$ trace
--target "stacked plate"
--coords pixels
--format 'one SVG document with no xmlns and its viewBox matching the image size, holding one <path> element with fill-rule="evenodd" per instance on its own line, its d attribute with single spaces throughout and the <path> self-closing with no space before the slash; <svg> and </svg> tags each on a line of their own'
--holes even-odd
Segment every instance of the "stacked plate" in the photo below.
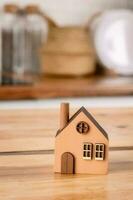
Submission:
<svg viewBox="0 0 133 200">
<path fill-rule="evenodd" d="M 133 75 L 133 12 L 129 10 L 111 10 L 113 11 L 108 11 L 102 14 L 97 21 L 97 23 L 93 22 L 95 23 L 94 32 L 94 43 L 97 53 L 98 56 L 103 65 L 110 69 L 113 69 L 116 73 L 124 75 Z"/>
</svg>

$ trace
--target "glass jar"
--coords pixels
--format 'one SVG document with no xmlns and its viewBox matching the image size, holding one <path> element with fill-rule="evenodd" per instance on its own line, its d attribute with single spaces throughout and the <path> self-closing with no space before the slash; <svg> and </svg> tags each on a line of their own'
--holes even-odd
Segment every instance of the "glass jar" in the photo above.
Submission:
<svg viewBox="0 0 133 200">
<path fill-rule="evenodd" d="M 31 50 L 30 52 L 31 56 L 31 60 L 30 60 L 32 68 L 32 73 L 33 71 L 34 76 L 40 75 L 41 71 L 40 51 L 41 48 L 45 43 L 47 39 L 48 29 L 48 24 L 46 20 L 42 17 L 39 8 L 35 5 L 30 5 L 26 7 L 25 10 L 27 14 L 27 20 L 29 25 L 28 27 L 28 31 L 30 38 L 31 45 Z"/>
<path fill-rule="evenodd" d="M 9 4 L 4 6 L 3 17 L 1 28 L 1 59 L 2 77 L 2 83 L 3 85 L 8 84 L 12 84 L 13 80 L 12 76 L 13 74 L 13 28 L 16 17 L 16 13 L 18 9 L 17 5 Z"/>
<path fill-rule="evenodd" d="M 18 10 L 17 15 L 16 21 L 15 21 L 13 29 L 13 44 L 14 48 L 13 57 L 13 83 L 16 84 L 30 84 L 34 81 L 32 76 L 31 55 L 30 53 L 31 49 L 30 34 L 29 36 L 28 30 L 29 24 L 27 20 L 25 11 L 23 10 Z"/>
</svg>

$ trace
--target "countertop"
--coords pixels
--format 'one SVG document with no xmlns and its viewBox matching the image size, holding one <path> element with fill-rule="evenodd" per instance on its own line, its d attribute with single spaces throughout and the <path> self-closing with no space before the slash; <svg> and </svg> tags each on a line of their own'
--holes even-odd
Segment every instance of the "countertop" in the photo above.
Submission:
<svg viewBox="0 0 133 200">
<path fill-rule="evenodd" d="M 71 115 L 74 113 L 80 105 L 84 105 L 93 115 L 103 128 L 108 132 L 110 140 L 109 163 L 109 174 L 107 175 L 92 176 L 88 175 L 75 175 L 65 176 L 67 175 L 54 174 L 54 145 L 56 132 L 59 127 L 59 111 L 58 109 L 61 99 L 53 100 L 21 102 L 1 102 L 0 105 L 0 200 L 62 200 L 85 200 L 89 199 L 102 200 L 110 200 L 114 199 L 121 200 L 128 200 L 133 199 L 133 136 L 132 132 L 133 128 L 133 101 L 132 97 L 124 97 L 120 98 L 104 98 L 70 99 L 71 105 L 77 108 L 71 108 Z M 63 101 L 68 99 L 62 99 Z"/>
</svg>

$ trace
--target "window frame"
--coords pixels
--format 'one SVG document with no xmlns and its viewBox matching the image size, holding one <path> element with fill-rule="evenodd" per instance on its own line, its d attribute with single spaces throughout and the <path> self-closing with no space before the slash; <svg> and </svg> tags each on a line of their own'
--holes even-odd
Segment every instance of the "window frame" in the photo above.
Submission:
<svg viewBox="0 0 133 200">
<path fill-rule="evenodd" d="M 92 154 L 93 148 L 93 144 L 88 142 L 84 142 L 83 145 L 83 153 L 82 151 L 83 155 L 83 159 L 86 160 L 92 160 Z M 89 153 L 90 156 L 86 155 Z M 87 147 L 85 147 L 86 144 Z M 84 155 L 85 152 L 85 157 Z M 88 147 L 89 147 L 89 148 L 88 149 Z"/>
<path fill-rule="evenodd" d="M 95 160 L 102 161 L 105 159 L 105 144 L 101 143 L 96 143 L 95 146 Z M 97 147 L 98 147 L 98 148 L 97 149 Z M 98 155 L 98 156 L 97 157 L 97 155 Z M 101 157 L 101 155 L 102 155 L 102 156 Z"/>
<path fill-rule="evenodd" d="M 79 134 L 87 134 L 89 132 L 90 128 L 89 124 L 88 123 L 84 121 L 82 121 L 78 122 L 78 124 L 76 125 L 76 129 Z M 79 126 L 80 124 L 84 124 L 85 127 L 86 125 L 86 130 L 84 130 L 80 131 Z"/>
</svg>

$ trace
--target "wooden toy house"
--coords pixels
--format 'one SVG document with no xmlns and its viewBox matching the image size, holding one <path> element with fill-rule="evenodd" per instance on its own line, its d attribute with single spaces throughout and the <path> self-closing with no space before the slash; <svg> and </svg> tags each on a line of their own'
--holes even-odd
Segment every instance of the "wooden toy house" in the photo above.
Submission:
<svg viewBox="0 0 133 200">
<path fill-rule="evenodd" d="M 62 103 L 60 111 L 60 128 L 57 132 L 55 139 L 55 169 L 54 169 L 56 173 L 69 174 L 79 173 L 84 174 L 107 174 L 108 170 L 108 153 L 109 141 L 108 136 L 104 129 L 103 129 L 89 112 L 83 107 L 82 107 L 69 119 L 69 103 Z"/>
</svg>

